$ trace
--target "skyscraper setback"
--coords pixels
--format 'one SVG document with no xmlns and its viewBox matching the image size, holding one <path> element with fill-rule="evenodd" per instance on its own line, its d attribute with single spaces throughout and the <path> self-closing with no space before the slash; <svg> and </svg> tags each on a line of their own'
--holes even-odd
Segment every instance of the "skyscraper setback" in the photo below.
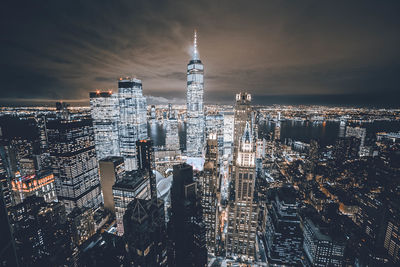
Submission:
<svg viewBox="0 0 400 267">
<path fill-rule="evenodd" d="M 187 155 L 191 157 L 201 157 L 203 152 L 204 140 L 204 109 L 203 105 L 204 83 L 204 67 L 199 57 L 197 46 L 197 33 L 195 30 L 194 37 L 194 44 L 192 57 L 187 67 L 187 134 L 186 145 Z"/>
</svg>

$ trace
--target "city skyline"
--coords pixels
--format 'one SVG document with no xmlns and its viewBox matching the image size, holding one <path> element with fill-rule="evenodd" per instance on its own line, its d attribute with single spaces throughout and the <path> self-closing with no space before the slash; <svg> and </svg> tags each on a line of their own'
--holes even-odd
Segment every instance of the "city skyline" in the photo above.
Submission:
<svg viewBox="0 0 400 267">
<path fill-rule="evenodd" d="M 395 100 L 398 95 L 398 46 L 400 42 L 398 31 L 400 22 L 397 16 L 400 5 L 394 2 L 382 5 L 370 1 L 331 4 L 312 2 L 307 4 L 287 3 L 272 4 L 268 2 L 248 4 L 234 2 L 228 5 L 197 1 L 193 3 L 162 3 L 149 1 L 145 3 L 131 2 L 122 2 L 118 4 L 96 3 L 75 4 L 71 3 L 39 5 L 26 3 L 30 12 L 7 13 L 2 17 L 1 68 L 2 105 L 45 104 L 58 100 L 88 105 L 88 93 L 96 89 L 116 91 L 115 80 L 122 75 L 133 75 L 142 80 L 145 88 L 144 93 L 150 104 L 185 103 L 185 62 L 190 58 L 191 36 L 193 29 L 199 29 L 200 55 L 207 67 L 205 74 L 205 103 L 233 103 L 231 95 L 245 89 L 254 96 L 254 104 L 304 104 L 398 106 Z M 12 9 L 14 4 L 8 4 L 4 10 Z"/>
</svg>

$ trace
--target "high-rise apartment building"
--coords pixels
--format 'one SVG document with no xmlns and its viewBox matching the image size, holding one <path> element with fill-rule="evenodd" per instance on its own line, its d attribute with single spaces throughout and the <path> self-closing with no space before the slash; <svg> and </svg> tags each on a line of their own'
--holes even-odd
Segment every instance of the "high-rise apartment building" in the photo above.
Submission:
<svg viewBox="0 0 400 267">
<path fill-rule="evenodd" d="M 111 92 L 103 92 L 98 91 L 90 93 L 90 97 L 91 115 L 93 122 L 97 159 L 100 160 L 109 156 L 120 156 L 119 145 L 118 132 L 119 110 L 119 101 L 116 95 Z"/>
<path fill-rule="evenodd" d="M 120 78 L 118 85 L 119 91 L 118 95 L 119 105 L 119 141 L 120 153 L 124 158 L 126 171 L 137 170 L 136 149 L 136 141 L 148 138 L 147 127 L 147 103 L 146 99 L 143 95 L 141 80 L 134 78 Z"/>
<path fill-rule="evenodd" d="M 256 172 L 256 163 L 255 138 L 253 130 L 253 113 L 251 105 L 250 107 L 251 96 L 246 93 L 241 93 L 236 95 L 235 118 L 234 141 L 234 151 L 232 171 L 231 175 L 232 179 L 229 196 L 228 221 L 228 227 L 226 239 L 226 246 L 227 254 L 234 258 L 240 258 L 244 260 L 251 261 L 255 260 L 255 251 L 256 233 L 258 217 L 258 206 L 255 192 Z"/>
<path fill-rule="evenodd" d="M 191 157 L 201 157 L 203 152 L 204 140 L 204 109 L 203 105 L 204 83 L 204 67 L 199 57 L 197 46 L 197 34 L 195 31 L 194 36 L 194 44 L 192 57 L 187 67 L 187 128 L 186 147 L 187 155 Z"/>
<path fill-rule="evenodd" d="M 104 158 L 99 161 L 99 166 L 100 180 L 103 197 L 104 203 L 104 208 L 110 211 L 115 214 L 115 210 L 114 199 L 112 192 L 112 187 L 115 183 L 117 181 L 121 180 L 125 175 L 125 171 L 124 160 L 122 157 L 112 156 Z"/>
<path fill-rule="evenodd" d="M 210 134 L 207 141 L 206 150 L 206 157 L 204 165 L 203 172 L 200 179 L 201 193 L 201 202 L 203 210 L 203 217 L 206 228 L 206 234 L 207 248 L 210 253 L 215 253 L 217 244 L 218 228 L 218 196 L 220 191 L 219 186 L 220 188 L 219 166 L 218 161 L 218 142 L 216 134 Z"/>
<path fill-rule="evenodd" d="M 49 121 L 47 125 L 49 144 L 49 150 L 52 161 L 52 168 L 55 180 L 57 198 L 65 205 L 67 213 L 71 212 L 74 207 L 97 207 L 101 204 L 102 200 L 95 147 L 92 119 L 82 117 L 73 119 L 60 119 Z"/>
</svg>

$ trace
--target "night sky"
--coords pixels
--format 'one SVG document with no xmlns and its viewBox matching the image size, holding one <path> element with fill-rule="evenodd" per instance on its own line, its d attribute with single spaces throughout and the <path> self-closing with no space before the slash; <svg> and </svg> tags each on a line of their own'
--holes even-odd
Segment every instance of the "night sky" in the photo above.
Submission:
<svg viewBox="0 0 400 267">
<path fill-rule="evenodd" d="M 148 103 L 184 103 L 186 91 L 186 65 L 189 60 L 194 27 L 198 30 L 200 56 L 205 66 L 205 99 L 207 103 L 232 103 L 236 92 L 246 90 L 254 95 L 255 104 L 307 104 L 400 106 L 400 1 L 186 1 L 94 1 L 53 1 L 1 1 L 0 8 L 0 104 L 28 104 L 51 103 L 57 100 L 64 100 L 75 104 L 88 102 L 88 93 L 97 89 L 116 89 L 118 76 L 134 76 L 142 80 L 144 93 L 148 98 Z"/>
</svg>

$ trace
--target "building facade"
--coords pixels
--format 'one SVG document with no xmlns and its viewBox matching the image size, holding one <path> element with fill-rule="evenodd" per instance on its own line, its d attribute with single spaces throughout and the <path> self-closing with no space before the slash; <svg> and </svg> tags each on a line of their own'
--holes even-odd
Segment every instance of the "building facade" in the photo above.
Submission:
<svg viewBox="0 0 400 267">
<path fill-rule="evenodd" d="M 112 191 L 112 187 L 115 183 L 117 181 L 121 180 L 125 175 L 125 171 L 124 160 L 122 157 L 110 156 L 100 160 L 99 163 L 100 182 L 104 201 L 104 208 L 110 211 L 115 215 L 115 208 L 113 195 Z"/>
<path fill-rule="evenodd" d="M 191 157 L 201 157 L 203 153 L 204 141 L 204 109 L 203 105 L 204 85 L 204 67 L 199 57 L 199 54 L 197 48 L 197 34 L 195 31 L 194 38 L 194 45 L 192 57 L 187 67 L 187 128 L 186 147 L 187 155 Z"/>
<path fill-rule="evenodd" d="M 218 198 L 220 191 L 220 179 L 219 175 L 218 152 L 218 142 L 215 134 L 210 134 L 207 141 L 206 150 L 206 159 L 204 165 L 203 172 L 200 179 L 201 193 L 201 202 L 203 210 L 203 216 L 206 228 L 206 234 L 207 248 L 210 253 L 215 253 L 217 245 L 218 227 Z"/>
<path fill-rule="evenodd" d="M 94 133 L 95 139 L 95 143 L 97 158 L 99 160 L 109 156 L 120 156 L 119 145 L 118 131 L 119 109 L 119 101 L 116 95 L 112 94 L 112 92 L 101 92 L 97 91 L 90 93 L 90 99 L 91 115 L 93 122 Z"/>
<path fill-rule="evenodd" d="M 99 207 L 102 201 L 96 153 L 92 120 L 83 117 L 74 119 L 61 119 L 50 121 L 47 124 L 49 143 L 49 149 L 52 162 L 52 168 L 56 185 L 56 193 L 58 200 L 65 205 L 67 213 L 71 212 L 76 207 Z"/>
<path fill-rule="evenodd" d="M 119 141 L 120 153 L 124 158 L 126 171 L 137 170 L 136 149 L 136 141 L 148 138 L 147 127 L 147 103 L 146 99 L 143 95 L 141 80 L 134 78 L 121 78 L 118 82 L 119 94 L 118 92 L 119 108 Z"/>
</svg>

